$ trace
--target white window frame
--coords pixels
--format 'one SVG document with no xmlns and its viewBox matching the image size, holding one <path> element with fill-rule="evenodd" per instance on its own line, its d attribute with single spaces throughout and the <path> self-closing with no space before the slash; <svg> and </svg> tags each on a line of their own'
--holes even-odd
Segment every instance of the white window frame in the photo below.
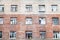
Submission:
<svg viewBox="0 0 60 40">
<path fill-rule="evenodd" d="M 57 5 L 51 5 L 52 11 L 55 12 L 57 11 Z"/>
<path fill-rule="evenodd" d="M 60 32 L 54 32 L 53 34 L 53 38 L 56 39 L 60 39 Z"/>
<path fill-rule="evenodd" d="M 17 24 L 17 18 L 15 17 L 11 17 L 10 20 L 10 22 L 12 25 Z"/>
<path fill-rule="evenodd" d="M 4 19 L 1 17 L 0 18 L 0 24 L 3 24 Z"/>
<path fill-rule="evenodd" d="M 44 17 L 40 17 L 39 20 L 39 24 L 44 25 L 46 24 L 46 18 Z"/>
<path fill-rule="evenodd" d="M 40 37 L 41 39 L 45 39 L 46 37 L 46 32 L 44 31 L 40 31 Z M 42 34 L 43 34 L 43 35 L 42 36 Z"/>
<path fill-rule="evenodd" d="M 0 12 L 4 12 L 4 5 L 0 5 Z"/>
<path fill-rule="evenodd" d="M 32 5 L 26 5 L 26 11 L 28 12 L 32 12 Z"/>
<path fill-rule="evenodd" d="M 10 39 L 16 39 L 16 31 L 10 31 L 10 36 L 14 34 L 14 37 L 10 37 Z M 12 33 L 13 32 L 15 33 Z"/>
<path fill-rule="evenodd" d="M 26 20 L 26 24 L 32 24 L 32 18 L 27 17 Z"/>
<path fill-rule="evenodd" d="M 1 33 L 0 33 L 2 37 L 2 35 L 2 31 L 0 31 Z M 2 38 L 1 36 L 0 40 Z"/>
<path fill-rule="evenodd" d="M 45 5 L 39 5 L 39 12 L 45 12 Z"/>
<path fill-rule="evenodd" d="M 17 5 L 11 5 L 11 12 L 17 12 Z"/>
<path fill-rule="evenodd" d="M 58 17 L 53 17 L 52 19 L 53 25 L 58 25 L 59 23 L 59 18 Z M 56 18 L 56 20 L 54 19 Z"/>
<path fill-rule="evenodd" d="M 32 38 L 32 32 L 28 32 L 27 31 L 25 35 L 27 39 L 30 39 Z M 26 34 L 30 34 L 31 33 L 31 38 L 28 38 L 28 35 Z"/>
</svg>

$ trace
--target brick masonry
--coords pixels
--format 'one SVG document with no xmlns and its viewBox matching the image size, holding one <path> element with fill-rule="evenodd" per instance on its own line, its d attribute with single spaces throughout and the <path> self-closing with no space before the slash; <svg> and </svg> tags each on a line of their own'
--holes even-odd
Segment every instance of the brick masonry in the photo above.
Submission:
<svg viewBox="0 0 60 40">
<path fill-rule="evenodd" d="M 16 37 L 17 40 L 22 39 L 26 38 L 25 37 L 25 31 L 32 31 L 33 33 L 33 38 L 39 38 L 40 37 L 40 33 L 38 32 L 42 31 L 46 31 L 46 38 L 53 38 L 53 31 L 60 31 L 60 25 L 53 25 L 52 24 L 52 17 L 58 17 L 59 19 L 59 24 L 60 24 L 60 14 L 43 14 L 45 15 L 40 14 L 42 15 L 34 14 L 29 15 L 25 14 L 0 14 L 0 17 L 3 17 L 4 19 L 4 24 L 0 25 L 0 32 L 1 30 L 3 34 L 2 35 L 2 40 L 9 40 L 10 39 L 9 36 L 10 31 L 16 31 L 17 32 Z M 33 24 L 31 25 L 26 25 L 25 22 L 25 18 L 27 17 L 32 17 L 33 21 Z M 11 25 L 10 22 L 10 17 L 17 17 L 17 24 L 15 25 Z M 39 17 L 45 17 L 46 19 L 46 25 L 40 25 L 39 22 Z"/>
</svg>

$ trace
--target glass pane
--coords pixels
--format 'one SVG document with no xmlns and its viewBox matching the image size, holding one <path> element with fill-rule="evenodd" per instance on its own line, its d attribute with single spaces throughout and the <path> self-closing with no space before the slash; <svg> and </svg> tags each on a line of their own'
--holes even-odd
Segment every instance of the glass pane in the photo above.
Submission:
<svg viewBox="0 0 60 40">
<path fill-rule="evenodd" d="M 52 11 L 57 11 L 57 5 L 52 5 Z"/>
<path fill-rule="evenodd" d="M 0 5 L 0 12 L 3 12 L 4 10 L 4 6 L 2 5 Z"/>
<path fill-rule="evenodd" d="M 17 32 L 14 31 L 10 32 L 10 38 L 16 38 L 16 33 Z"/>
<path fill-rule="evenodd" d="M 32 18 L 26 18 L 26 24 L 32 24 Z"/>
<path fill-rule="evenodd" d="M 3 18 L 0 18 L 0 24 L 3 24 Z"/>
<path fill-rule="evenodd" d="M 32 38 L 32 32 L 26 32 L 26 38 L 28 38 L 28 39 Z"/>
<path fill-rule="evenodd" d="M 32 10 L 32 5 L 26 5 L 26 10 L 27 12 L 31 12 Z"/>
<path fill-rule="evenodd" d="M 40 31 L 40 36 L 42 39 L 45 38 L 46 32 L 42 31 L 41 33 Z"/>
<path fill-rule="evenodd" d="M 39 5 L 39 10 L 40 12 L 44 12 L 45 10 L 45 5 Z"/>
<path fill-rule="evenodd" d="M 46 24 L 46 19 L 44 18 L 40 18 L 39 20 L 39 24 Z"/>
<path fill-rule="evenodd" d="M 16 18 L 11 18 L 11 24 L 16 24 L 17 21 Z"/>
<path fill-rule="evenodd" d="M 0 30 L 0 38 L 2 38 L 2 32 Z"/>
<path fill-rule="evenodd" d="M 14 12 L 18 11 L 17 10 L 17 5 L 12 5 L 11 7 L 11 11 Z"/>
<path fill-rule="evenodd" d="M 53 23 L 54 25 L 58 25 L 59 23 L 59 18 L 52 18 Z"/>
</svg>

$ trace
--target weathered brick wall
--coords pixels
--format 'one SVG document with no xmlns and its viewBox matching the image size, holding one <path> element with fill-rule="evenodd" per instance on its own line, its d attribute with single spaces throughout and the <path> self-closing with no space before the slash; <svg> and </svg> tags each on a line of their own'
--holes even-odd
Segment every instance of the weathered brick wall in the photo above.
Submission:
<svg viewBox="0 0 60 40">
<path fill-rule="evenodd" d="M 39 32 L 42 31 L 46 31 L 46 38 L 53 38 L 53 31 L 60 31 L 60 25 L 56 25 L 52 25 L 52 17 L 59 17 L 59 21 L 60 19 L 60 14 L 49 14 L 51 15 L 47 14 L 43 15 L 44 16 L 32 14 L 30 15 L 19 14 L 15 15 L 3 14 L 1 14 L 0 17 L 3 17 L 4 19 L 4 24 L 2 25 L 0 25 L 0 32 L 1 30 L 3 34 L 2 35 L 2 40 L 10 40 L 9 35 L 10 31 L 16 31 L 17 32 L 16 36 L 16 40 L 25 39 L 25 31 L 32 31 L 33 33 L 33 38 L 40 38 L 40 36 Z M 26 25 L 25 22 L 25 18 L 27 17 L 32 17 L 33 21 L 33 24 L 31 25 Z M 46 25 L 43 25 L 43 26 L 39 24 L 39 19 L 38 21 L 39 17 L 46 17 Z M 10 22 L 10 17 L 17 17 L 17 24 L 15 25 L 11 25 Z M 60 24 L 60 22 L 58 23 Z"/>
</svg>

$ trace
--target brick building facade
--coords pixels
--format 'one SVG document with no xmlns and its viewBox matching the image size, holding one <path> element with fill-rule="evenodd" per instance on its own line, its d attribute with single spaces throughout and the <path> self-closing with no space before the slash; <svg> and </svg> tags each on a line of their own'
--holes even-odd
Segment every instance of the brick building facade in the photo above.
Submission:
<svg viewBox="0 0 60 40">
<path fill-rule="evenodd" d="M 0 0 L 0 40 L 29 40 L 27 39 L 35 40 L 39 39 L 37 40 L 43 40 L 48 39 L 49 40 L 54 39 L 52 40 L 56 39 L 59 39 L 60 37 L 60 3 L 59 5 L 60 1 L 58 0 L 52 0 L 54 1 L 50 0 L 24 0 L 26 1 L 22 0 Z"/>
<path fill-rule="evenodd" d="M 10 32 L 12 31 L 16 32 L 16 40 L 17 39 L 25 39 L 26 37 L 26 32 L 32 32 L 32 38 L 42 38 L 40 36 L 40 32 L 47 32 L 45 34 L 45 38 L 53 38 L 53 32 L 60 32 L 59 30 L 60 30 L 59 24 L 60 24 L 60 22 L 58 25 L 53 25 L 52 20 L 53 17 L 58 17 L 60 21 L 60 15 L 59 14 L 55 14 L 51 15 L 52 14 L 48 15 L 50 14 L 43 14 L 43 16 L 32 14 L 34 15 L 23 15 L 25 14 L 21 15 L 23 14 L 18 15 L 20 14 L 15 15 L 11 15 L 10 13 L 10 15 L 6 15 L 5 13 L 5 15 L 1 14 L 0 17 L 4 19 L 4 23 L 0 25 L 0 31 L 2 31 L 2 39 L 5 40 L 6 38 L 6 40 L 10 39 Z M 42 17 L 46 18 L 46 20 L 49 20 L 45 22 L 47 23 L 43 25 L 39 24 L 39 18 Z M 30 24 L 27 25 L 25 22 L 27 17 L 32 18 L 32 22 L 33 20 L 32 24 L 28 25 Z M 10 25 L 11 18 L 16 18 L 17 20 L 17 24 L 12 25 L 11 23 Z M 15 38 L 11 38 L 14 39 L 15 39 Z"/>
</svg>

